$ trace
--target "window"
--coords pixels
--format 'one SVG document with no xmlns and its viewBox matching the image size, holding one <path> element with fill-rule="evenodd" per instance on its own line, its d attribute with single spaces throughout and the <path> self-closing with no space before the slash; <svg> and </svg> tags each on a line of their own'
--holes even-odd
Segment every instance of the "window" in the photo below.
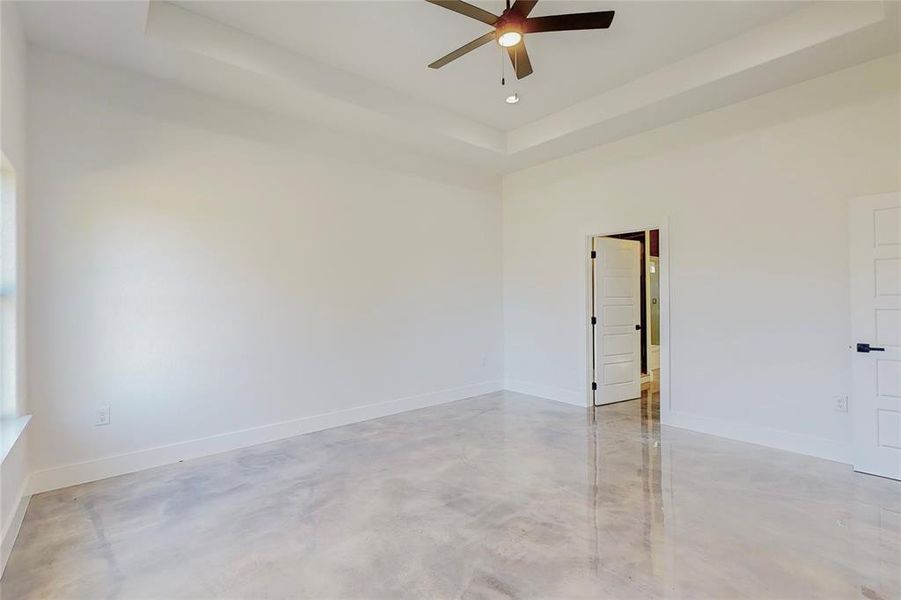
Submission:
<svg viewBox="0 0 901 600">
<path fill-rule="evenodd" d="M 17 253 L 16 182 L 15 171 L 4 155 L 0 155 L 0 417 L 5 419 L 18 417 L 22 408 L 18 404 L 17 359 Z"/>
</svg>

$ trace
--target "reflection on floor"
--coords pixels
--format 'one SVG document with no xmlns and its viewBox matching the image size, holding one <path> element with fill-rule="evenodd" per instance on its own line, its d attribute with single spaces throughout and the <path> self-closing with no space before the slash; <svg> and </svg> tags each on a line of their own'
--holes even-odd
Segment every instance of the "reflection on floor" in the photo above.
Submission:
<svg viewBox="0 0 901 600">
<path fill-rule="evenodd" d="M 581 408 L 506 392 L 458 402 L 44 494 L 33 499 L 2 582 L 4 598 L 170 598 L 259 597 L 370 598 L 542 597 L 899 598 L 901 589 L 901 483 L 851 473 L 848 466 L 658 425 L 656 398 L 602 407 L 594 424 Z"/>
</svg>

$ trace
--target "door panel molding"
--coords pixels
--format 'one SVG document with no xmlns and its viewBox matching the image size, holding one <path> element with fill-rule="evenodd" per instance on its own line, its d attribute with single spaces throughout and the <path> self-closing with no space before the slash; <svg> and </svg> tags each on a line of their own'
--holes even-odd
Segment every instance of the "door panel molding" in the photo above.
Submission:
<svg viewBox="0 0 901 600">
<path fill-rule="evenodd" d="M 851 339 L 849 343 L 852 378 L 849 412 L 852 420 L 852 456 L 855 470 L 901 480 L 901 191 L 851 199 L 849 203 L 848 221 L 849 225 Z"/>
</svg>

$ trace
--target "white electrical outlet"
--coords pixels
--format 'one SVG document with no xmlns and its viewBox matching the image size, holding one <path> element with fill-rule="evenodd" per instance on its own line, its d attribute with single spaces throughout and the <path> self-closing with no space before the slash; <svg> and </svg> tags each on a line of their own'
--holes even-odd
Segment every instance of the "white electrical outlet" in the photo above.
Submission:
<svg viewBox="0 0 901 600">
<path fill-rule="evenodd" d="M 836 396 L 834 399 L 834 403 L 835 411 L 840 412 L 848 412 L 848 396 Z"/>
<path fill-rule="evenodd" d="M 109 425 L 110 421 L 110 405 L 106 405 L 98 408 L 96 412 L 95 419 L 95 426 Z"/>
</svg>

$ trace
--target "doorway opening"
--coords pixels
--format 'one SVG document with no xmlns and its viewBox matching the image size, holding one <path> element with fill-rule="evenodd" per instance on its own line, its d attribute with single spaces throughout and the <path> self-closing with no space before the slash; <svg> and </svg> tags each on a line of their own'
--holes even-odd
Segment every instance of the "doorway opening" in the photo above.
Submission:
<svg viewBox="0 0 901 600">
<path fill-rule="evenodd" d="M 640 400 L 642 415 L 659 420 L 661 380 L 661 275 L 660 230 L 655 228 L 591 237 L 590 317 L 589 322 L 591 346 L 591 405 L 598 406 Z"/>
</svg>

